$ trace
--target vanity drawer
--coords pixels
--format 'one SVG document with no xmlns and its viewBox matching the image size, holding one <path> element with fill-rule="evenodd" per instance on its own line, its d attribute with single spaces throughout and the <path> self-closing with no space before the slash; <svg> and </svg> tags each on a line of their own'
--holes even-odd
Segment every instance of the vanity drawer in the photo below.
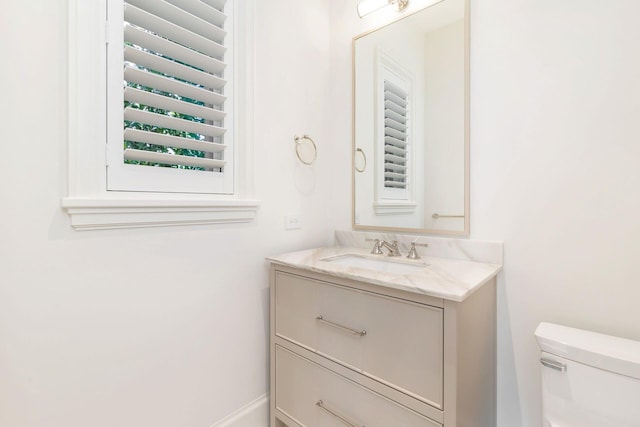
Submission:
<svg viewBox="0 0 640 427">
<path fill-rule="evenodd" d="M 275 406 L 280 411 L 304 427 L 335 427 L 348 425 L 373 427 L 377 426 L 430 427 L 442 427 L 442 425 L 431 420 L 319 365 L 280 346 L 276 346 L 275 354 L 276 374 Z"/>
<path fill-rule="evenodd" d="M 275 332 L 277 336 L 302 346 L 437 408 L 442 410 L 443 392 L 443 312 L 441 308 L 412 302 L 276 271 L 275 290 Z"/>
</svg>

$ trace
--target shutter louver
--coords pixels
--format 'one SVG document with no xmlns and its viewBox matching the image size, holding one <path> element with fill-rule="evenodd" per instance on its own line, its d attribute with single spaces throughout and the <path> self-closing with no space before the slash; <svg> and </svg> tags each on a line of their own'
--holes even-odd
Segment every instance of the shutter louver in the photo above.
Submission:
<svg viewBox="0 0 640 427">
<path fill-rule="evenodd" d="M 224 172 L 226 162 L 224 154 L 227 147 L 224 140 L 226 131 L 225 90 L 227 83 L 225 79 L 225 0 L 126 0 L 124 4 L 124 163 L 220 172 Z"/>
<path fill-rule="evenodd" d="M 408 113 L 407 109 L 408 103 L 408 95 L 406 91 L 397 85 L 387 80 L 384 80 L 384 188 L 390 188 L 407 189 L 408 161 Z"/>
</svg>

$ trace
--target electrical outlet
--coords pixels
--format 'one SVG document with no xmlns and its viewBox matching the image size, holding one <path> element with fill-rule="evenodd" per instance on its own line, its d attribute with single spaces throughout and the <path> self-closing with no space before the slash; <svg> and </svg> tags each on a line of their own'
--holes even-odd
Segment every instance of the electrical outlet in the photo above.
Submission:
<svg viewBox="0 0 640 427">
<path fill-rule="evenodd" d="M 301 223 L 300 214 L 292 214 L 290 215 L 286 215 L 285 218 L 285 228 L 286 230 L 299 229 L 301 228 Z"/>
</svg>

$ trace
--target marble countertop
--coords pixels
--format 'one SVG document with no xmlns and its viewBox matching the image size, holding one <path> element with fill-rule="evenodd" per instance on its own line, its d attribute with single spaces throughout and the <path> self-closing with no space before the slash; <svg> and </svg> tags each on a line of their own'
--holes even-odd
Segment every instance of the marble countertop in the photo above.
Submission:
<svg viewBox="0 0 640 427">
<path fill-rule="evenodd" d="M 373 284 L 460 302 L 466 298 L 501 271 L 503 265 L 481 262 L 428 256 L 424 256 L 419 260 L 409 260 L 404 257 L 400 258 L 394 258 L 393 262 L 418 265 L 423 267 L 407 274 L 398 274 L 373 270 L 368 268 L 361 268 L 333 263 L 325 259 L 348 255 L 355 255 L 367 258 L 385 259 L 385 255 L 371 255 L 369 249 L 355 247 L 333 246 L 287 253 L 266 258 L 273 263 L 315 272 L 325 273 L 332 276 L 357 280 Z"/>
</svg>

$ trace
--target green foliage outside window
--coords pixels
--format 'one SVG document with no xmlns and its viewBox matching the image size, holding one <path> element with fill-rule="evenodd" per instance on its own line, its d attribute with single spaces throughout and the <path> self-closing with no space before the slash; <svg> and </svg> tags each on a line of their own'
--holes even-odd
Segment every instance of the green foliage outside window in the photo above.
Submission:
<svg viewBox="0 0 640 427">
<path fill-rule="evenodd" d="M 141 142 L 124 140 L 124 149 L 133 149 L 188 156 L 191 157 L 207 157 L 207 153 L 203 151 L 174 147 L 168 147 Z M 132 121 L 124 120 L 124 129 L 129 128 L 201 141 L 207 140 L 205 136 L 200 134 L 160 127 Z M 201 123 L 206 123 L 205 119 L 162 109 L 137 103 L 134 103 L 124 100 L 124 108 L 129 107 L 184 120 Z M 129 87 L 173 98 L 182 101 L 202 106 L 206 105 L 199 101 L 182 97 L 176 94 L 164 92 L 134 83 L 125 81 L 125 84 Z M 134 160 L 125 160 L 125 163 L 130 164 L 165 167 L 194 170 L 205 170 L 205 168 L 194 166 L 161 164 L 153 162 L 140 161 Z M 153 70 L 137 65 L 134 66 L 139 69 L 166 77 L 173 78 Z M 132 44 L 125 42 L 125 45 L 133 46 Z M 185 83 L 193 84 L 190 81 Z"/>
<path fill-rule="evenodd" d="M 206 152 L 176 147 L 168 147 L 141 142 L 124 140 L 124 148 L 135 149 L 195 157 L 206 157 Z M 124 129 L 128 128 L 169 135 L 196 140 L 205 140 L 204 136 L 199 134 L 183 131 L 155 126 L 132 121 L 124 120 Z M 124 108 L 129 107 L 181 119 L 197 122 L 204 123 L 204 119 L 141 104 L 124 101 Z M 152 162 L 146 162 L 134 160 L 125 160 L 125 163 L 143 165 L 198 170 L 204 170 L 204 168 L 192 166 L 159 164 Z M 170 96 L 174 98 L 200 105 L 204 105 L 203 103 L 180 97 L 174 94 L 169 94 L 150 89 L 150 88 L 133 83 L 127 82 L 127 85 L 134 88 Z"/>
</svg>

